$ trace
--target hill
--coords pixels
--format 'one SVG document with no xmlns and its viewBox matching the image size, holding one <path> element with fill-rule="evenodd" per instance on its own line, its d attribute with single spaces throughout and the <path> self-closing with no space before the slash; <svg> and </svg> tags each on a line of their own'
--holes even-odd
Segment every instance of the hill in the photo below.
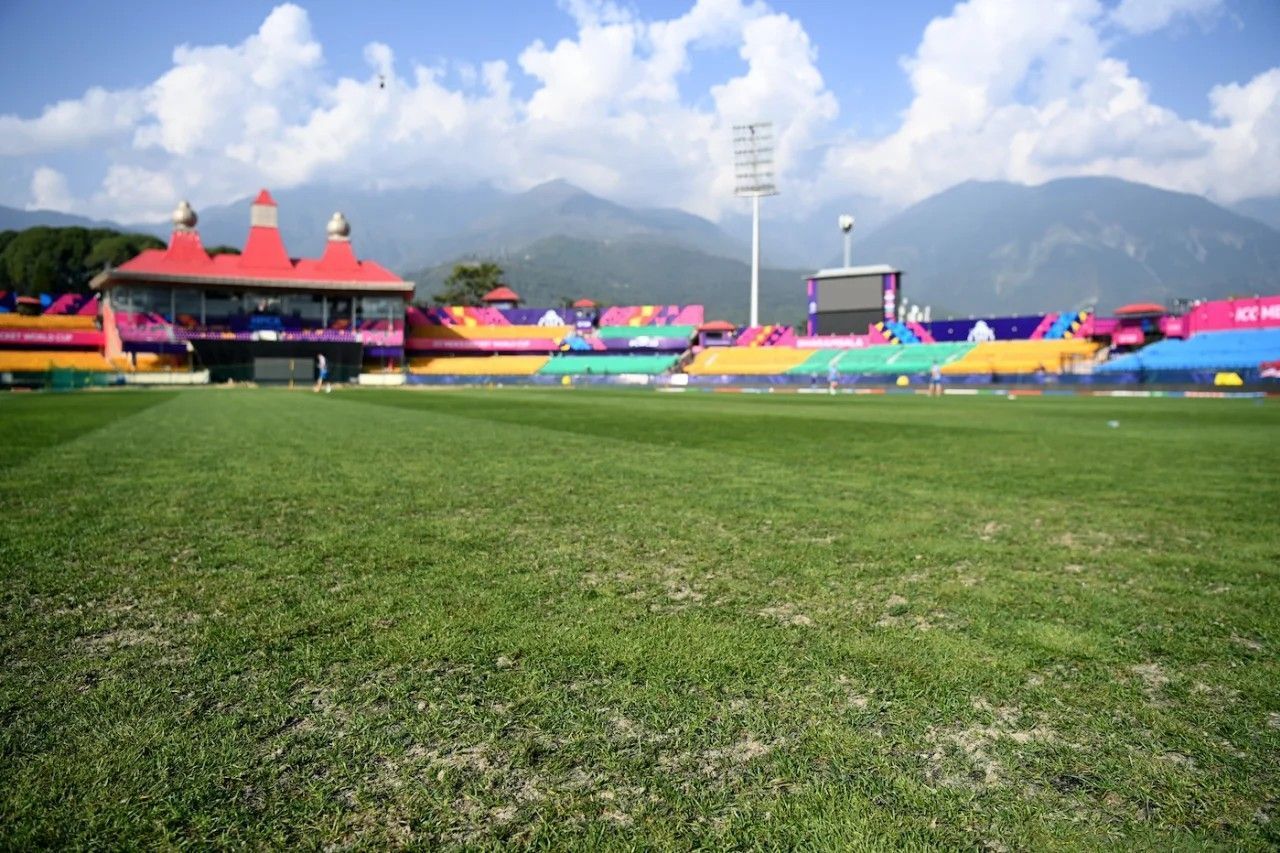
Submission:
<svg viewBox="0 0 1280 853">
<path fill-rule="evenodd" d="M 273 193 L 280 207 L 280 229 L 287 248 L 296 256 L 316 256 L 322 252 L 327 218 L 340 209 L 351 223 L 359 253 L 392 268 L 403 270 L 442 263 L 465 254 L 492 254 L 514 251 L 543 238 L 561 235 L 600 240 L 640 239 L 667 243 L 715 255 L 741 255 L 747 251 L 711 221 L 674 209 L 633 209 L 599 198 L 565 181 L 551 181 L 521 193 L 506 193 L 488 186 L 366 190 L 311 185 Z M 201 235 L 207 245 L 218 243 L 241 245 L 247 232 L 250 196 L 232 203 L 199 210 Z M 167 232 L 167 224 L 152 225 L 147 230 Z"/>
<path fill-rule="evenodd" d="M 0 206 L 0 231 L 20 231 L 30 228 L 43 226 L 54 227 L 108 228 L 118 230 L 124 227 L 112 222 L 94 220 L 81 216 L 49 210 L 29 210 Z M 148 227 L 143 229 L 144 233 L 153 233 L 154 228 Z"/>
<path fill-rule="evenodd" d="M 586 296 L 604 304 L 704 303 L 709 317 L 746 322 L 749 310 L 750 266 L 743 261 L 710 255 L 696 250 L 648 240 L 607 241 L 557 236 L 535 241 L 521 250 L 484 256 L 496 260 L 506 271 L 505 279 L 532 305 L 549 305 Z M 804 286 L 805 271 L 764 268 L 761 272 L 761 321 L 797 324 L 805 319 Z M 407 276 L 418 284 L 415 299 L 426 300 L 439 291 L 452 266 L 451 262 L 413 272 Z"/>
<path fill-rule="evenodd" d="M 1198 197 L 1109 178 L 1071 178 L 1032 187 L 1000 182 L 969 182 L 908 207 L 857 245 L 858 258 L 897 265 L 907 272 L 905 293 L 914 303 L 944 305 L 957 313 L 1000 314 L 1062 310 L 1094 302 L 1104 312 L 1130 301 L 1165 301 L 1179 297 L 1218 297 L 1280 289 L 1280 232 Z"/>
<path fill-rule="evenodd" d="M 1280 230 L 1280 196 L 1272 196 L 1268 197 L 1257 197 L 1241 201 L 1232 206 L 1233 211 L 1247 217 L 1255 219 L 1276 230 Z"/>
</svg>

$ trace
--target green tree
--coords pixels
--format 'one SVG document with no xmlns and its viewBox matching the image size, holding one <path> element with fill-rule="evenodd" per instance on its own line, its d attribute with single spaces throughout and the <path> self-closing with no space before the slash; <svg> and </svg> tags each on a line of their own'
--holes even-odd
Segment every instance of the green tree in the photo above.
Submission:
<svg viewBox="0 0 1280 853">
<path fill-rule="evenodd" d="M 234 255 L 239 255 L 242 253 L 239 248 L 227 245 L 217 245 L 206 249 L 207 253 L 212 256 L 225 254 Z"/>
<path fill-rule="evenodd" d="M 20 232 L 5 232 L 0 237 L 0 285 L 28 295 L 43 293 L 87 292 L 89 279 L 106 264 L 120 264 L 147 248 L 164 248 L 164 243 L 149 235 L 123 233 L 108 229 L 34 227 Z"/>
<path fill-rule="evenodd" d="M 496 263 L 486 261 L 455 264 L 450 274 L 444 281 L 445 289 L 432 297 L 436 305 L 454 305 L 477 306 L 482 304 L 480 297 L 500 284 L 503 271 Z"/>
<path fill-rule="evenodd" d="M 135 234 L 114 234 L 96 241 L 84 261 L 84 266 L 91 271 L 98 270 L 107 265 L 117 266 L 131 259 L 146 249 L 165 249 L 165 242 L 149 235 Z"/>
</svg>

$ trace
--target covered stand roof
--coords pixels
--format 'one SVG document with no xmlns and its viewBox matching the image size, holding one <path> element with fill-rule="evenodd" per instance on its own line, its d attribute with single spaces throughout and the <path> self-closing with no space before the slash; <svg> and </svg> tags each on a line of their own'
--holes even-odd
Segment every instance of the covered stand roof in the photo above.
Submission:
<svg viewBox="0 0 1280 853">
<path fill-rule="evenodd" d="M 1162 315 L 1166 313 L 1164 306 L 1154 303 L 1134 303 L 1117 308 L 1114 313 L 1118 316 L 1125 316 L 1155 314 Z"/>
<path fill-rule="evenodd" d="M 593 308 L 597 307 L 597 303 L 590 299 L 583 298 L 574 302 L 571 307 L 575 308 L 584 309 Z"/>
<path fill-rule="evenodd" d="M 719 320 L 717 321 L 711 321 L 703 324 L 698 327 L 698 332 L 732 332 L 736 331 L 736 326 L 728 321 Z"/>
<path fill-rule="evenodd" d="M 480 297 L 482 301 L 486 303 L 499 302 L 518 302 L 522 300 L 517 293 L 505 285 L 500 285 Z"/>
<path fill-rule="evenodd" d="M 357 260 L 350 242 L 350 227 L 340 213 L 335 213 L 327 228 L 328 240 L 321 258 L 290 258 L 285 248 L 278 227 L 277 204 L 265 188 L 255 198 L 251 207 L 249 233 L 242 255 L 210 255 L 204 250 L 196 227 L 197 217 L 184 200 L 173 213 L 174 229 L 167 249 L 146 250 L 118 267 L 106 271 L 93 278 L 92 285 L 95 289 L 121 281 L 180 284 L 197 283 L 229 286 L 242 285 L 271 289 L 334 290 L 411 293 L 414 286 L 376 262 Z"/>
</svg>

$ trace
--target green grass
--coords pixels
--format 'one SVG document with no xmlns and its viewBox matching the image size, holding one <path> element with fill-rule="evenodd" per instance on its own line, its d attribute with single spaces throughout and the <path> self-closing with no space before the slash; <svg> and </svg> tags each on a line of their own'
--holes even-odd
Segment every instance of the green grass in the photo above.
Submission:
<svg viewBox="0 0 1280 853">
<path fill-rule="evenodd" d="M 1280 523 L 1280 405 L 1250 401 L 767 396 L 593 391 L 309 392 L 209 390 L 0 396 L 0 847 L 529 845 L 563 847 L 1050 848 L 1271 848 L 1280 842 Z"/>
</svg>

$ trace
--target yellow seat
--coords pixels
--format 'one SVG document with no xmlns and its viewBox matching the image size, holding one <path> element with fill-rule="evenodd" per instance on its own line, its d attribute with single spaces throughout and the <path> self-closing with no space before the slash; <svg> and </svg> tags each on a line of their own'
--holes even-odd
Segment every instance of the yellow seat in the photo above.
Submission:
<svg viewBox="0 0 1280 853">
<path fill-rule="evenodd" d="M 813 350 L 808 350 L 789 347 L 708 347 L 699 353 L 685 369 L 687 373 L 698 375 L 775 375 L 785 373 L 803 363 L 813 354 Z"/>
<path fill-rule="evenodd" d="M 494 356 L 457 356 L 415 357 L 410 360 L 410 373 L 422 375 L 533 375 L 548 362 L 548 356 L 516 355 L 496 355 Z"/>
<path fill-rule="evenodd" d="M 112 366 L 102 355 L 96 352 L 41 351 L 24 350 L 0 350 L 0 372 L 43 372 L 52 369 L 73 369 L 89 371 L 112 371 Z"/>
<path fill-rule="evenodd" d="M 1091 357 L 1098 349 L 1098 343 L 1085 339 L 1064 339 L 1060 340 L 1022 340 L 979 343 L 963 357 L 941 367 L 942 373 L 952 375 L 977 374 L 1033 374 L 1039 372 L 1058 374 L 1068 369 L 1075 360 Z"/>
<path fill-rule="evenodd" d="M 0 328 L 45 329 L 74 330 L 92 330 L 96 328 L 94 315 L 48 315 L 28 316 L 15 313 L 0 313 Z"/>
</svg>

